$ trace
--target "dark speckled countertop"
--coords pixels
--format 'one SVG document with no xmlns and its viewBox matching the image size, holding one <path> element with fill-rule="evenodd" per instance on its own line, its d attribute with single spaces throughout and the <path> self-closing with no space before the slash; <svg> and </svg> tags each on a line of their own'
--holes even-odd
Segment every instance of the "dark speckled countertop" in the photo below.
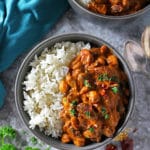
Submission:
<svg viewBox="0 0 150 150">
<path fill-rule="evenodd" d="M 150 11 L 146 14 L 136 19 L 128 21 L 122 22 L 113 22 L 113 23 L 105 21 L 100 22 L 96 24 L 90 21 L 86 20 L 75 14 L 71 8 L 57 23 L 54 28 L 50 31 L 46 37 L 63 33 L 77 32 L 81 32 L 90 34 L 99 37 L 108 42 L 112 45 L 122 54 L 124 49 L 124 44 L 127 40 L 131 39 L 133 40 L 140 41 L 141 34 L 146 26 L 150 24 Z M 133 114 L 130 120 L 126 126 L 132 128 L 138 128 L 137 132 L 132 135 L 134 139 L 134 150 L 150 150 L 150 80 L 142 73 L 133 73 L 135 81 L 136 91 L 136 100 Z M 22 55 L 11 65 L 12 66 L 0 75 L 5 86 L 7 91 L 7 95 L 5 101 L 5 105 L 0 111 L 0 125 L 9 124 L 18 129 L 23 129 L 28 131 L 19 116 L 17 112 L 15 104 L 14 91 L 15 80 L 18 69 L 25 55 Z M 99 150 L 101 149 L 96 149 Z"/>
</svg>

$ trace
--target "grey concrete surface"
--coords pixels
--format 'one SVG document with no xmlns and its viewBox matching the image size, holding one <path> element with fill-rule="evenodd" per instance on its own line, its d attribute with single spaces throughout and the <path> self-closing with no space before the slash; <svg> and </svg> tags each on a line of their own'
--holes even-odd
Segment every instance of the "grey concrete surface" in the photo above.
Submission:
<svg viewBox="0 0 150 150">
<path fill-rule="evenodd" d="M 71 9 L 67 11 L 48 34 L 48 35 L 44 38 L 63 33 L 78 32 L 87 33 L 101 38 L 112 45 L 122 54 L 124 50 L 124 44 L 127 40 L 131 39 L 133 40 L 140 41 L 141 34 L 146 26 L 150 24 L 150 11 L 146 14 L 136 19 L 128 21 L 122 22 L 116 22 L 118 21 L 112 22 L 104 21 L 96 23 L 89 20 L 84 19 L 84 17 L 79 16 Z M 133 114 L 130 120 L 126 126 L 132 128 L 138 128 L 137 132 L 132 135 L 134 140 L 134 150 L 150 150 L 150 79 L 148 78 L 142 73 L 133 73 L 136 89 L 136 100 Z M 0 125 L 4 125 L 9 124 L 18 129 L 23 129 L 29 132 L 25 126 L 20 118 L 16 109 L 14 95 L 14 88 L 16 75 L 19 67 L 25 55 L 24 54 L 18 58 L 7 70 L 0 75 L 5 86 L 7 91 L 7 95 L 5 99 L 5 103 L 4 107 L 0 111 Z M 103 150 L 103 148 L 100 149 Z"/>
</svg>

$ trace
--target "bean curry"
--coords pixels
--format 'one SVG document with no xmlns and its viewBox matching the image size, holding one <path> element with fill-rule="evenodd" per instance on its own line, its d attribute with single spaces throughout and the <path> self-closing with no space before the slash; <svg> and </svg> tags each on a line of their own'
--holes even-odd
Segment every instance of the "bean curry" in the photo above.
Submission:
<svg viewBox="0 0 150 150">
<path fill-rule="evenodd" d="M 63 128 L 62 126 L 63 133 L 61 139 L 62 143 L 68 143 L 73 142 L 77 146 L 83 146 L 89 143 L 94 142 L 100 142 L 105 137 L 112 137 L 115 132 L 120 120 L 125 116 L 127 106 L 130 93 L 129 90 L 127 77 L 120 64 L 117 58 L 107 46 L 103 45 L 98 48 L 91 48 L 90 50 L 82 49 L 78 55 L 73 59 L 69 66 L 69 70 L 65 78 L 61 81 L 59 85 L 59 89 L 64 96 L 62 100 L 63 108 L 60 115 L 63 122 Z"/>
<path fill-rule="evenodd" d="M 115 15 L 113 16 L 125 15 L 134 13 L 139 10 L 145 7 L 145 6 L 149 4 L 149 1 L 147 0 L 92 0 L 88 5 L 88 9 L 94 12 L 105 15 Z"/>
</svg>

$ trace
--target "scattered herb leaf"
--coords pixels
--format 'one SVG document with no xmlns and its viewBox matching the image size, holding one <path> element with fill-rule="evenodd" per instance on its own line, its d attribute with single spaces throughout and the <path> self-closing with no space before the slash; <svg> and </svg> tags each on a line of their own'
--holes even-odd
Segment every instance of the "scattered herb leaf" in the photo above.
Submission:
<svg viewBox="0 0 150 150">
<path fill-rule="evenodd" d="M 78 105 L 77 104 L 77 100 L 74 100 L 70 103 L 74 106 Z"/>
<path fill-rule="evenodd" d="M 102 112 L 102 116 L 103 116 L 105 120 L 109 119 L 109 114 L 107 112 L 105 107 L 102 107 L 101 112 Z"/>
<path fill-rule="evenodd" d="M 118 87 L 113 87 L 111 88 L 113 93 L 117 94 L 119 91 Z"/>
<path fill-rule="evenodd" d="M 90 126 L 89 131 L 93 133 L 94 132 L 94 128 L 92 126 L 91 128 Z"/>
<path fill-rule="evenodd" d="M 86 110 L 85 115 L 90 118 L 91 114 L 88 110 L 87 112 Z"/>
<path fill-rule="evenodd" d="M 101 74 L 98 76 L 98 80 L 101 81 L 105 81 L 109 80 L 107 73 L 103 73 L 105 74 Z"/>
<path fill-rule="evenodd" d="M 102 114 L 105 114 L 106 112 L 106 108 L 104 107 L 103 106 L 101 110 Z"/>
<path fill-rule="evenodd" d="M 75 109 L 71 109 L 70 112 L 70 113 L 73 117 L 74 115 L 75 117 L 76 111 Z"/>
<path fill-rule="evenodd" d="M 105 114 L 104 117 L 105 120 L 109 119 L 109 114 Z"/>
<path fill-rule="evenodd" d="M 84 80 L 84 86 L 89 87 L 87 88 L 91 88 L 92 87 L 89 81 L 90 80 Z"/>
<path fill-rule="evenodd" d="M 109 80 L 115 82 L 119 82 L 119 79 L 115 76 L 113 76 L 109 78 Z"/>
</svg>

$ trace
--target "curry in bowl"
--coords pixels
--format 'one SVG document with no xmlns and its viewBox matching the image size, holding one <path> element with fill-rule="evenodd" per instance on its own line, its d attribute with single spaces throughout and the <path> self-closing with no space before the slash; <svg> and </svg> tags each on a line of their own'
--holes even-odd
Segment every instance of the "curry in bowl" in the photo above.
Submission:
<svg viewBox="0 0 150 150">
<path fill-rule="evenodd" d="M 121 16 L 124 15 L 132 14 L 134 13 L 141 9 L 142 9 L 150 3 L 150 1 L 148 0 L 79 0 L 82 4 L 86 6 L 86 8 L 93 12 L 105 15 Z"/>
<path fill-rule="evenodd" d="M 65 95 L 62 99 L 63 108 L 61 112 L 61 118 L 63 121 L 63 132 L 61 140 L 64 143 L 68 143 L 73 141 L 74 144 L 78 146 L 83 146 L 91 142 L 100 142 L 103 136 L 112 137 L 120 120 L 126 113 L 126 108 L 128 104 L 129 94 L 128 80 L 126 75 L 120 67 L 119 61 L 115 55 L 111 51 L 107 46 L 104 45 L 98 48 L 84 49 L 83 48 L 80 52 L 71 62 L 69 65 L 69 70 L 67 74 L 64 79 L 60 82 L 59 87 L 60 91 Z"/>
<path fill-rule="evenodd" d="M 109 142 L 118 134 L 122 131 L 128 121 L 133 109 L 134 97 L 134 83 L 129 69 L 124 60 L 115 49 L 107 43 L 100 39 L 86 34 L 77 34 L 72 34 L 62 35 L 50 38 L 37 45 L 25 58 L 20 68 L 16 79 L 15 90 L 15 98 L 18 110 L 21 117 L 26 125 L 35 136 L 50 145 L 59 149 L 71 150 L 89 150 L 103 146 Z"/>
</svg>

